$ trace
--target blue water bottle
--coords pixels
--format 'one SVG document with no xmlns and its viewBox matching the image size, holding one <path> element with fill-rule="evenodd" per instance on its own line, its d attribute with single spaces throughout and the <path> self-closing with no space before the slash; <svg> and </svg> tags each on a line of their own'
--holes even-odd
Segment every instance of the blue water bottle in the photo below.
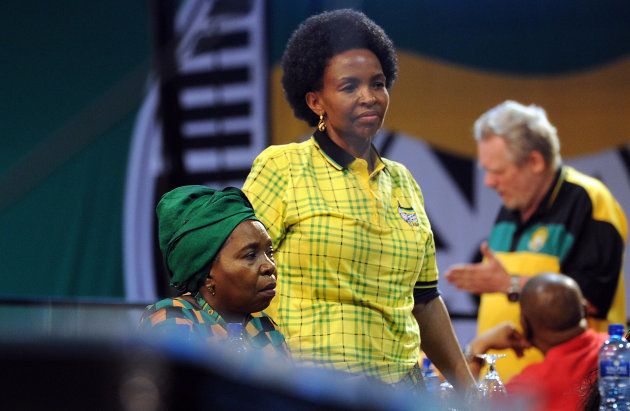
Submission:
<svg viewBox="0 0 630 411">
<path fill-rule="evenodd" d="M 598 386 L 601 399 L 599 411 L 617 410 L 630 410 L 630 343 L 623 338 L 624 326 L 620 324 L 609 324 L 609 339 L 604 342 L 599 352 L 599 373 Z"/>
</svg>

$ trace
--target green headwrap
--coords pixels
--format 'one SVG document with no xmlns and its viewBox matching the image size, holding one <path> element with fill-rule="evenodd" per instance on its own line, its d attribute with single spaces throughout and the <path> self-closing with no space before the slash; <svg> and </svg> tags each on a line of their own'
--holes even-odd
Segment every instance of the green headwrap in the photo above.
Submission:
<svg viewBox="0 0 630 411">
<path fill-rule="evenodd" d="M 250 202 L 241 190 L 233 187 L 217 190 L 199 185 L 190 185 L 176 188 L 162 196 L 156 208 L 158 220 L 159 242 L 171 280 L 170 284 L 180 291 L 194 292 L 199 288 L 201 280 L 207 275 L 210 264 L 235 227 L 245 220 L 257 220 Z"/>
</svg>

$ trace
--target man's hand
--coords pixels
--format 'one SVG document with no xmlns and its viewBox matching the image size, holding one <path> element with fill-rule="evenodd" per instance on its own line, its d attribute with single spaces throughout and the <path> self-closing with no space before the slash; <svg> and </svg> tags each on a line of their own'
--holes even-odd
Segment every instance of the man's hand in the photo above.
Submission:
<svg viewBox="0 0 630 411">
<path fill-rule="evenodd" d="M 466 349 L 466 357 L 472 374 L 477 378 L 479 375 L 483 361 L 475 356 L 480 354 L 484 354 L 491 349 L 505 349 L 509 348 L 513 349 L 518 357 L 522 357 L 524 349 L 531 347 L 531 343 L 520 333 L 512 323 L 504 322 L 488 330 L 484 333 L 474 338 L 468 345 Z"/>
<path fill-rule="evenodd" d="M 487 242 L 483 242 L 479 248 L 484 258 L 483 262 L 471 264 L 460 264 L 450 267 L 445 274 L 445 278 L 452 284 L 458 288 L 476 294 L 495 292 L 506 292 L 510 285 L 510 276 L 500 262 L 488 247 Z"/>
<path fill-rule="evenodd" d="M 524 349 L 531 347 L 531 343 L 520 333 L 512 323 L 504 322 L 488 330 L 482 334 L 474 338 L 469 345 L 472 354 L 483 354 L 492 349 L 513 349 L 518 357 L 522 357 Z"/>
</svg>

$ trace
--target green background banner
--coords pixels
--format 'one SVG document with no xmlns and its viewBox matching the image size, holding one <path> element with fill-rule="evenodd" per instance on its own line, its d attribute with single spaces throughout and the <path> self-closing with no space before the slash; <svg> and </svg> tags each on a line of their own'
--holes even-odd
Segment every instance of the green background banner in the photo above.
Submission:
<svg viewBox="0 0 630 411">
<path fill-rule="evenodd" d="M 150 51 L 149 12 L 145 2 L 114 0 L 103 2 L 68 1 L 54 2 L 31 2 L 8 0 L 0 3 L 0 30 L 3 91 L 0 100 L 0 122 L 3 145 L 0 154 L 0 226 L 2 230 L 0 241 L 0 294 L 28 296 L 93 296 L 124 297 L 121 257 L 122 253 L 121 236 L 122 207 L 128 148 L 136 110 L 142 99 L 142 86 L 147 76 Z"/>
</svg>

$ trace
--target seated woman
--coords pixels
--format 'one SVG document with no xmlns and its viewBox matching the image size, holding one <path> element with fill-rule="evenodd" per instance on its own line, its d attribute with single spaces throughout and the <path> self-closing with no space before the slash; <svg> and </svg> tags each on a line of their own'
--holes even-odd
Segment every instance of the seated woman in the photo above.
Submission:
<svg viewBox="0 0 630 411">
<path fill-rule="evenodd" d="M 140 326 L 160 334 L 182 336 L 189 340 L 200 338 L 209 342 L 219 342 L 227 339 L 228 323 L 242 324 L 245 343 L 252 347 L 279 356 L 287 355 L 284 336 L 276 329 L 274 321 L 260 310 L 267 308 L 275 295 L 276 279 L 276 270 L 270 237 L 262 224 L 256 217 L 250 203 L 240 189 L 230 187 L 219 190 L 197 185 L 177 187 L 163 196 L 157 206 L 158 227 L 160 248 L 171 280 L 170 284 L 183 294 L 178 297 L 164 299 L 147 307 L 141 319 Z"/>
</svg>

